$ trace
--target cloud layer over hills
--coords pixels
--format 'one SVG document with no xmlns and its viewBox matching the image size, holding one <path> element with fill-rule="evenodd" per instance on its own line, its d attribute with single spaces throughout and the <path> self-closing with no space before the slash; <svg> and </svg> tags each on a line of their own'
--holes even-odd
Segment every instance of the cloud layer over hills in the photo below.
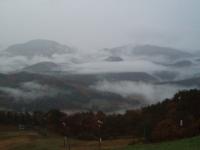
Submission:
<svg viewBox="0 0 200 150">
<path fill-rule="evenodd" d="M 200 75 L 200 71 L 199 63 L 200 55 L 194 53 L 190 53 L 171 48 L 149 45 L 139 45 L 137 46 L 129 45 L 108 49 L 97 50 L 92 53 L 82 52 L 75 48 L 71 48 L 57 42 L 46 40 L 33 40 L 23 44 L 12 45 L 0 53 L 0 72 L 8 74 L 0 77 L 2 84 L 0 91 L 18 101 L 26 99 L 27 102 L 31 102 L 30 106 L 25 106 L 31 109 L 33 105 L 40 105 L 42 99 L 46 99 L 41 106 L 47 109 L 55 107 L 62 109 L 74 109 L 78 110 L 91 109 L 103 109 L 106 111 L 121 111 L 127 109 L 135 108 L 154 103 L 171 97 L 180 90 L 195 88 L 199 88 L 200 86 L 196 81 Z M 184 86 L 185 82 L 190 84 Z M 65 88 L 70 89 L 71 93 Z"/>
</svg>

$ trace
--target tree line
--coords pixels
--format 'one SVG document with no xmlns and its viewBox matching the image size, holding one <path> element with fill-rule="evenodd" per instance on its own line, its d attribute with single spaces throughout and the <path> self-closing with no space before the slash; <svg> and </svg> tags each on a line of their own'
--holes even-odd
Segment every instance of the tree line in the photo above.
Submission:
<svg viewBox="0 0 200 150">
<path fill-rule="evenodd" d="M 65 135 L 76 138 L 85 139 L 94 139 L 100 137 L 100 136 L 105 139 L 109 138 L 130 137 L 143 140 L 147 142 L 155 142 L 159 141 L 170 140 L 198 135 L 200 134 L 200 90 L 193 89 L 188 91 L 181 91 L 174 95 L 174 97 L 170 99 L 167 99 L 161 102 L 135 110 L 128 110 L 123 114 L 106 114 L 101 111 L 95 112 L 90 111 L 88 112 L 81 112 L 73 114 L 67 114 L 59 110 L 51 110 L 47 112 L 42 112 L 38 111 L 32 112 L 0 111 L 0 124 L 5 125 L 14 125 L 18 126 L 19 124 L 24 125 L 26 129 L 31 129 L 39 131 L 51 131 L 56 132 L 60 134 Z"/>
</svg>

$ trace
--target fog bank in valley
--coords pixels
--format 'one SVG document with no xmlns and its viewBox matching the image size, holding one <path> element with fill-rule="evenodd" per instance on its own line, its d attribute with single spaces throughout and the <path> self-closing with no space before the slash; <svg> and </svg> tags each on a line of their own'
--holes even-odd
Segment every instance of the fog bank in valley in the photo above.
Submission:
<svg viewBox="0 0 200 150">
<path fill-rule="evenodd" d="M 51 87 L 47 85 L 41 84 L 37 82 L 33 81 L 29 81 L 31 82 L 25 82 L 21 84 L 20 83 L 20 87 L 0 87 L 0 91 L 1 91 L 7 94 L 12 97 L 16 100 L 25 100 L 25 102 L 28 102 L 39 98 L 46 97 L 53 97 L 60 92 L 59 90 L 53 87 Z"/>
<path fill-rule="evenodd" d="M 155 84 L 140 82 L 122 81 L 116 82 L 118 81 L 108 81 L 104 80 L 106 81 L 100 81 L 94 85 L 91 86 L 91 88 L 95 89 L 102 92 L 108 92 L 118 94 L 124 97 L 134 97 L 134 96 L 138 97 L 147 104 L 152 104 L 163 100 L 167 98 L 171 98 L 175 95 L 174 94 L 181 90 L 191 89 L 197 87 L 186 87 L 177 85 L 163 84 Z"/>
</svg>

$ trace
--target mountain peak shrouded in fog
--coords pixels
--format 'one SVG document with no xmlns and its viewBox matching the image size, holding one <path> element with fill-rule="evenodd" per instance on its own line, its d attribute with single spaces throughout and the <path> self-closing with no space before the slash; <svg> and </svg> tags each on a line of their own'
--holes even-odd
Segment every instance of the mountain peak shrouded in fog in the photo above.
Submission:
<svg viewBox="0 0 200 150">
<path fill-rule="evenodd" d="M 140 56 L 155 57 L 159 56 L 164 57 L 170 59 L 175 59 L 188 57 L 193 55 L 188 52 L 185 52 L 174 48 L 158 46 L 154 45 L 139 45 L 135 46 L 131 45 L 125 45 L 127 46 L 115 47 L 117 48 L 106 49 L 106 51 L 108 51 L 112 54 L 118 56 L 125 55 Z"/>
<path fill-rule="evenodd" d="M 3 54 L 0 56 L 2 63 L 0 66 L 0 71 L 5 72 L 18 71 L 24 68 L 29 71 L 33 69 L 37 72 L 54 71 L 61 71 L 69 73 L 82 74 L 110 73 L 131 72 L 146 72 L 151 74 L 157 71 L 167 71 L 171 69 L 175 69 L 180 66 L 183 68 L 189 66 L 194 67 L 198 61 L 194 62 L 197 58 L 197 53 L 195 56 L 193 53 L 185 52 L 181 50 L 173 48 L 153 45 L 128 45 L 117 47 L 93 51 L 92 53 L 88 52 L 83 53 L 79 50 L 54 41 L 48 40 L 39 39 L 35 40 L 32 40 L 22 44 L 17 44 L 10 46 L 0 54 Z M 50 63 L 46 64 L 46 62 L 52 62 Z M 46 71 L 42 71 L 43 68 Z M 178 72 L 175 70 L 170 70 L 173 71 Z M 187 63 L 192 62 L 189 64 Z"/>
<path fill-rule="evenodd" d="M 40 38 L 51 39 L 65 43 L 69 42 L 71 44 L 86 51 L 96 49 L 101 49 L 107 47 L 114 47 L 129 43 L 136 44 L 144 44 L 163 45 L 183 49 L 199 49 L 200 44 L 199 39 L 200 30 L 199 29 L 200 24 L 199 9 L 200 1 L 196 0 L 185 0 L 180 2 L 180 0 L 150 0 L 126 0 L 122 1 L 110 0 L 102 0 L 98 1 L 88 0 L 84 1 L 78 0 L 37 0 L 33 1 L 21 0 L 0 0 L 0 16 L 1 20 L 0 33 L 0 44 L 6 46 L 30 39 Z"/>
<path fill-rule="evenodd" d="M 200 88 L 199 79 L 199 62 L 200 55 L 191 52 L 187 52 L 174 48 L 151 45 L 129 45 L 93 51 L 92 53 L 88 52 L 83 52 L 54 41 L 38 39 L 39 40 L 32 40 L 22 44 L 18 44 L 10 46 L 0 54 L 0 61 L 0 71 L 8 74 L 0 74 L 0 95 L 2 99 L 1 103 L 2 107 L 17 110 L 23 106 L 30 110 L 47 110 L 51 108 L 55 108 L 72 111 L 77 110 L 102 110 L 106 112 L 117 112 L 132 108 L 136 108 L 155 103 L 171 97 L 178 91 L 183 89 Z"/>
<path fill-rule="evenodd" d="M 104 60 L 114 62 L 123 61 L 123 59 L 121 57 L 117 56 L 111 56 L 107 58 Z"/>
<path fill-rule="evenodd" d="M 23 71 L 34 73 L 47 73 L 53 71 L 51 72 L 56 71 L 61 71 L 61 69 L 59 65 L 52 62 L 41 62 L 36 64 L 23 68 Z"/>
<path fill-rule="evenodd" d="M 51 57 L 55 54 L 59 54 L 72 53 L 76 50 L 72 48 L 54 41 L 41 39 L 35 39 L 37 40 L 32 40 L 25 43 L 20 44 L 16 44 L 8 47 L 5 51 L 10 55 L 15 56 L 25 56 L 31 58 L 29 57 L 40 56 L 47 57 Z"/>
</svg>

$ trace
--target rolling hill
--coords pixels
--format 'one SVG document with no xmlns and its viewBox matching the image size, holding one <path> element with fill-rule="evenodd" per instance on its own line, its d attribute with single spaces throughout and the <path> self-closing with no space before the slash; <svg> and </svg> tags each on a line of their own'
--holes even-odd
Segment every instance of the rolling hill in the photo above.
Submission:
<svg viewBox="0 0 200 150">
<path fill-rule="evenodd" d="M 8 47 L 5 51 L 6 52 L 10 55 L 13 56 L 25 56 L 29 58 L 36 56 L 51 57 L 55 54 L 73 53 L 75 50 L 72 48 L 65 45 L 60 44 L 57 42 L 49 40 L 37 39 L 36 40 L 32 40 L 22 44 L 16 44 Z"/>
<path fill-rule="evenodd" d="M 77 80 L 68 79 L 67 76 L 64 78 L 56 77 L 52 76 L 35 74 L 24 72 L 20 72 L 18 73 L 3 75 L 3 73 L 0 77 L 0 94 L 1 98 L 0 100 L 1 108 L 4 108 L 18 110 L 26 109 L 31 110 L 42 110 L 47 111 L 47 110 L 55 108 L 68 111 L 87 110 L 103 110 L 106 112 L 113 112 L 123 110 L 127 107 L 132 107 L 134 108 L 144 104 L 142 101 L 134 97 L 126 98 L 114 93 L 102 92 L 92 89 L 86 84 L 84 84 Z"/>
</svg>

